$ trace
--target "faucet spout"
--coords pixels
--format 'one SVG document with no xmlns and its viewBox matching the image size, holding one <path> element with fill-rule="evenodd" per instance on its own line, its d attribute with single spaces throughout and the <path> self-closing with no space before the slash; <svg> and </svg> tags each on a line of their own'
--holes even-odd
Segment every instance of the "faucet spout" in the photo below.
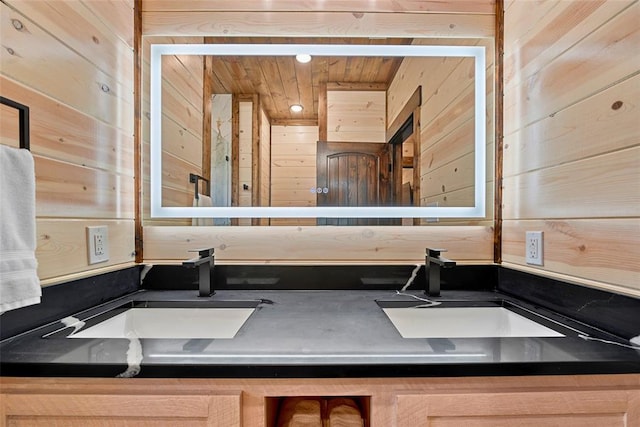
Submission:
<svg viewBox="0 0 640 427">
<path fill-rule="evenodd" d="M 206 248 L 193 251 L 191 251 L 200 253 L 198 257 L 183 262 L 182 265 L 188 268 L 198 268 L 199 297 L 208 297 L 216 293 L 211 284 L 211 273 L 214 268 L 214 248 Z"/>
<path fill-rule="evenodd" d="M 441 252 L 446 252 L 446 249 L 436 249 L 426 248 L 425 264 L 427 281 L 426 285 L 425 293 L 431 296 L 440 296 L 441 285 L 440 272 L 441 268 L 452 268 L 456 266 L 456 262 L 452 260 L 444 258 L 440 256 Z"/>
</svg>

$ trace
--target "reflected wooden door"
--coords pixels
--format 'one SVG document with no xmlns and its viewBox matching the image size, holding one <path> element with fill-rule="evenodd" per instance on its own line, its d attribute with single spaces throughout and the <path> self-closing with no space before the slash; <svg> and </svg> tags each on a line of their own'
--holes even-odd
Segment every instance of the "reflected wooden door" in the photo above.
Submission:
<svg viewBox="0 0 640 427">
<path fill-rule="evenodd" d="M 392 199 L 391 188 L 391 180 L 392 176 L 389 145 L 385 143 L 343 142 L 331 142 L 319 141 L 317 145 L 317 206 L 340 206 L 345 207 L 368 206 L 382 206 L 389 205 Z M 391 225 L 399 222 L 394 219 L 362 218 L 318 218 L 318 225 Z"/>
</svg>

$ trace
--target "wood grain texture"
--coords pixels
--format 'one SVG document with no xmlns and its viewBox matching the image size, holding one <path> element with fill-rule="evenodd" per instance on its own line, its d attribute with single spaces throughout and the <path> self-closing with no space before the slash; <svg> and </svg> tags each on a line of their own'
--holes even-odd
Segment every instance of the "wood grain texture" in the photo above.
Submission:
<svg viewBox="0 0 640 427">
<path fill-rule="evenodd" d="M 135 193 L 133 177 L 120 175 L 102 170 L 92 169 L 35 155 L 34 159 L 36 175 L 36 213 L 37 217 L 104 218 L 134 218 L 134 201 Z"/>
<path fill-rule="evenodd" d="M 505 200 L 503 207 L 504 219 L 596 218 L 601 217 L 640 217 L 640 146 L 613 152 L 590 158 L 505 178 L 503 182 Z"/>
<path fill-rule="evenodd" d="M 1 21 L 0 32 L 5 48 L 0 51 L 0 58 L 3 74 L 76 109 L 104 122 L 109 123 L 129 134 L 133 134 L 133 90 L 132 83 L 133 67 L 127 72 L 128 80 L 123 77 L 119 79 L 117 71 L 112 69 L 105 71 L 95 66 L 88 58 L 81 56 L 47 32 L 35 22 L 9 8 L 6 4 L 2 2 L 0 17 Z M 14 30 L 12 19 L 19 20 L 25 26 L 22 31 Z M 61 81 L 73 81 L 72 85 L 61 84 Z M 37 3 L 44 8 L 45 3 Z"/>
<path fill-rule="evenodd" d="M 102 417 L 111 417 L 109 425 L 128 425 L 127 421 L 140 425 L 154 419 L 158 425 L 196 425 L 188 422 L 202 421 L 211 426 L 228 427 L 243 425 L 254 427 L 272 427 L 281 399 L 290 396 L 356 397 L 362 404 L 367 425 L 396 427 L 436 425 L 508 426 L 515 425 L 572 426 L 618 425 L 632 427 L 639 425 L 640 376 L 636 374 L 623 375 L 543 376 L 517 377 L 425 378 L 382 378 L 346 379 L 342 378 L 260 379 L 108 379 L 54 378 L 0 378 L 3 393 L 0 408 L 3 422 L 22 422 L 26 425 L 43 425 L 43 416 L 58 414 L 68 417 L 69 425 L 76 426 L 80 419 L 90 426 L 101 425 Z"/>
<path fill-rule="evenodd" d="M 335 91 L 327 90 L 327 138 L 332 141 L 367 142 L 385 142 L 386 112 L 386 91 Z"/>
<path fill-rule="evenodd" d="M 636 2 L 614 18 L 605 22 L 582 40 L 573 40 L 574 44 L 568 52 L 556 58 L 530 77 L 522 80 L 519 84 L 506 88 L 504 109 L 505 125 L 505 135 L 558 112 L 584 99 L 594 95 L 619 81 L 626 79 L 638 72 L 639 63 L 636 57 L 627 55 L 640 45 L 640 28 L 637 24 L 640 14 L 640 3 Z M 571 58 L 587 58 L 577 62 Z M 571 25 L 570 21 L 556 25 Z"/>
<path fill-rule="evenodd" d="M 636 75 L 551 116 L 516 131 L 505 138 L 505 152 L 504 175 L 507 177 L 556 165 L 589 158 L 604 153 L 632 147 L 640 143 L 640 127 L 637 122 L 640 115 L 640 75 Z"/>
<path fill-rule="evenodd" d="M 635 393 L 624 391 L 590 390 L 572 392 L 564 391 L 464 394 L 465 393 L 408 395 L 401 394 L 397 396 L 398 412 L 398 425 L 435 426 L 454 426 L 462 423 L 466 426 L 508 426 L 515 421 L 518 425 L 533 426 L 553 426 L 562 420 L 564 425 L 577 427 L 606 425 L 611 426 L 627 426 L 627 413 L 631 411 L 631 401 Z M 607 424 L 597 424 L 603 422 Z"/>
<path fill-rule="evenodd" d="M 149 11 L 144 13 L 143 35 L 219 36 L 274 36 L 281 35 L 291 37 L 355 36 L 366 37 L 373 36 L 396 37 L 406 37 L 412 34 L 418 34 L 425 37 L 493 37 L 493 16 L 489 14 L 434 14 L 414 13 L 326 12 L 322 11 L 306 12 L 284 12 L 264 11 L 257 13 L 238 12 L 198 11 L 161 12 Z"/>
<path fill-rule="evenodd" d="M 36 223 L 37 241 L 36 255 L 38 262 L 38 275 L 41 280 L 55 279 L 55 277 L 126 263 L 134 261 L 135 244 L 134 239 L 134 220 L 112 220 L 66 219 L 38 219 Z M 108 226 L 109 252 L 109 261 L 93 265 L 88 265 L 86 227 L 104 225 Z"/>
<path fill-rule="evenodd" d="M 559 1 L 536 1 L 529 7 L 523 10 L 514 9 L 505 30 L 510 44 L 505 60 L 505 86 L 510 88 L 535 74 L 574 44 L 576 40 L 580 40 L 596 30 L 605 22 L 611 19 L 634 2 L 633 0 L 602 1 L 583 2 L 579 1 Z"/>
<path fill-rule="evenodd" d="M 539 230 L 544 232 L 544 267 L 537 268 L 585 279 L 597 280 L 610 284 L 617 284 L 640 292 L 640 251 L 637 244 L 640 238 L 640 228 L 637 218 L 623 219 L 594 219 L 522 220 L 505 220 L 503 235 L 503 259 L 516 264 L 525 264 L 524 238 L 526 230 Z"/>
<path fill-rule="evenodd" d="M 75 164 L 132 176 L 134 171 L 133 150 L 133 135 L 108 124 L 94 119 L 73 108 L 52 99 L 10 78 L 0 75 L 0 84 L 2 95 L 30 107 L 30 118 L 31 151 L 35 154 Z"/>
<path fill-rule="evenodd" d="M 640 128 L 637 124 L 637 107 L 640 103 L 638 88 L 638 74 L 640 67 L 637 56 L 627 54 L 640 44 L 639 26 L 640 3 L 624 1 L 616 2 L 537 2 L 533 9 L 520 2 L 510 3 L 505 15 L 505 71 L 503 216 L 503 260 L 511 265 L 542 274 L 559 275 L 562 279 L 587 285 L 637 295 L 640 281 L 637 242 L 639 237 L 640 199 Z M 524 235 L 529 230 L 544 230 L 544 267 L 527 266 L 524 259 Z"/>
<path fill-rule="evenodd" d="M 376 227 L 300 227 L 290 226 L 286 227 L 219 227 L 186 229 L 179 227 L 145 227 L 145 261 L 183 259 L 191 249 L 207 245 L 216 246 L 216 259 L 223 262 L 240 260 L 250 263 L 325 262 L 334 260 L 343 262 L 382 263 L 390 261 L 424 262 L 424 248 L 433 245 L 447 248 L 450 257 L 460 262 L 471 261 L 491 262 L 492 256 L 493 230 L 488 226 L 432 227 L 406 227 L 398 226 Z"/>
<path fill-rule="evenodd" d="M 355 10 L 377 12 L 395 12 L 399 13 L 408 12 L 437 13 L 435 12 L 459 13 L 493 14 L 495 0 L 450 0 L 446 1 L 416 0 L 379 0 L 372 4 L 356 0 L 352 0 L 319 4 L 315 1 L 303 0 L 279 0 L 243 2 L 239 3 L 232 0 L 213 1 L 191 0 L 184 0 L 177 3 L 171 0 L 154 0 L 144 2 L 144 11 L 172 12 L 185 11 L 274 11 L 301 12 L 322 11 L 333 12 L 340 11 L 351 12 Z"/>
<path fill-rule="evenodd" d="M 9 1 L 10 6 L 14 8 L 32 21 L 45 28 L 52 35 L 83 57 L 87 59 L 101 69 L 106 71 L 130 91 L 134 90 L 131 75 L 133 69 L 132 40 L 132 34 L 127 34 L 125 40 L 120 37 L 124 35 L 113 32 L 117 17 L 126 17 L 127 26 L 129 33 L 133 27 L 133 12 L 130 6 L 121 1 L 111 2 L 93 2 L 102 7 L 100 15 L 95 14 L 91 4 L 87 7 L 82 1 L 47 2 L 43 5 L 38 2 L 22 1 Z M 99 3 L 108 3 L 103 6 Z"/>
<path fill-rule="evenodd" d="M 179 424 L 225 427 L 240 427 L 241 398 L 239 393 L 226 396 L 192 395 L 125 395 L 69 394 L 47 395 L 12 394 L 3 396 L 6 400 L 4 404 L 5 412 L 3 422 L 18 426 L 44 425 L 43 422 L 55 420 L 67 425 L 101 426 L 106 425 L 139 425 L 139 421 L 146 425 L 169 426 Z M 111 423 L 114 418 L 117 424 Z"/>
<path fill-rule="evenodd" d="M 79 273 L 89 275 L 116 266 L 132 265 L 134 257 L 134 228 L 136 188 L 134 177 L 137 168 L 134 159 L 134 107 L 133 1 L 114 0 L 107 2 L 76 1 L 62 2 L 32 2 L 8 1 L 1 4 L 2 74 L 0 81 L 3 95 L 30 106 L 31 148 L 36 163 L 36 194 L 38 274 L 44 285 L 57 283 Z M 86 225 L 108 225 L 110 241 L 110 261 L 88 266 L 86 244 Z"/>
<path fill-rule="evenodd" d="M 309 190 L 316 187 L 316 143 L 318 139 L 318 126 L 271 126 L 271 206 L 316 206 L 316 195 Z M 290 221 L 285 218 L 275 222 L 279 224 L 299 224 L 300 222 L 294 219 Z M 308 223 L 311 221 L 307 220 L 302 223 Z"/>
</svg>

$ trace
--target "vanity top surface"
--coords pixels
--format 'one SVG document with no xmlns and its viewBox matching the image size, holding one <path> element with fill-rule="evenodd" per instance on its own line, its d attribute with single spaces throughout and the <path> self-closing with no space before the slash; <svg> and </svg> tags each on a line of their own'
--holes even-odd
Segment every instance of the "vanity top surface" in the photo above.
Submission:
<svg viewBox="0 0 640 427">
<path fill-rule="evenodd" d="M 219 291 L 211 298 L 198 298 L 195 291 L 140 291 L 0 342 L 2 376 L 95 376 L 102 377 L 125 376 L 158 377 L 339 377 L 515 375 L 615 373 L 640 373 L 640 351 L 621 346 L 625 341 L 541 308 L 529 305 L 496 292 L 474 291 L 444 291 L 438 299 L 445 306 L 488 304 L 505 307 L 558 332 L 560 336 L 482 338 L 403 338 L 380 306 L 386 304 L 404 306 L 423 303 L 413 297 L 425 295 L 415 291 L 400 296 L 394 291 L 255 290 L 251 291 Z M 255 301 L 258 305 L 233 338 L 214 339 L 192 338 L 66 338 L 73 332 L 104 313 L 135 301 L 194 301 L 205 302 L 210 301 Z M 591 338 L 618 342 L 614 344 L 597 341 Z"/>
</svg>

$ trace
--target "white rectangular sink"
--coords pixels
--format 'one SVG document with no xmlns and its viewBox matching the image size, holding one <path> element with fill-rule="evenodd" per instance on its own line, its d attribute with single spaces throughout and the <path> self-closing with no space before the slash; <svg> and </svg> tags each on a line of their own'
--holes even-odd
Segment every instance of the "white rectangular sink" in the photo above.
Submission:
<svg viewBox="0 0 640 427">
<path fill-rule="evenodd" d="M 404 308 L 383 308 L 383 310 L 401 335 L 405 338 L 489 338 L 512 337 L 560 337 L 564 335 L 502 307 L 461 307 L 439 308 L 418 308 L 406 307 Z"/>
<path fill-rule="evenodd" d="M 168 308 L 132 308 L 90 327 L 71 334 L 68 338 L 134 338 L 177 339 L 229 339 L 234 337 L 256 308 Z"/>
</svg>

